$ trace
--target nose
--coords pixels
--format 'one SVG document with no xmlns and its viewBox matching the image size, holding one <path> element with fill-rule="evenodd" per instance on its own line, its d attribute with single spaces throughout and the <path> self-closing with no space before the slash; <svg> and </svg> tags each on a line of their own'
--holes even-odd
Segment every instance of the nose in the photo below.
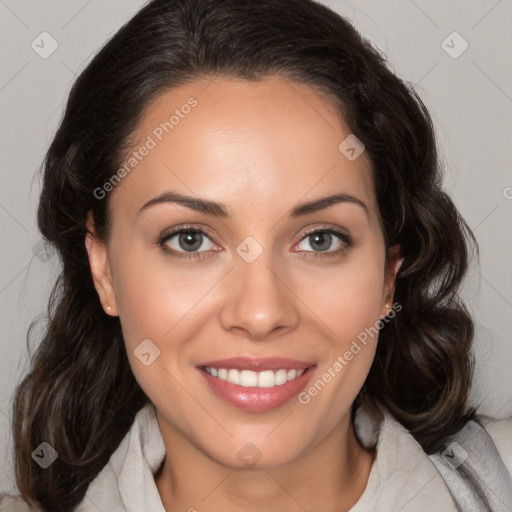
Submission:
<svg viewBox="0 0 512 512">
<path fill-rule="evenodd" d="M 223 328 L 234 333 L 241 333 L 253 340 L 265 340 L 292 330 L 297 327 L 299 320 L 299 312 L 297 308 L 297 299 L 287 282 L 286 275 L 277 271 L 272 263 L 270 252 L 264 251 L 254 262 L 248 263 L 240 258 L 235 263 L 235 268 L 230 272 L 229 281 L 226 285 L 226 297 L 220 317 L 221 323 Z"/>
</svg>

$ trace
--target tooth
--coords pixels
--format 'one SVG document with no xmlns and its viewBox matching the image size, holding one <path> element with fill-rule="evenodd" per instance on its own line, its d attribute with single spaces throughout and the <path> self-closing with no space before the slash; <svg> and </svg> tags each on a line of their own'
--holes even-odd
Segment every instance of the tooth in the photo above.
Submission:
<svg viewBox="0 0 512 512">
<path fill-rule="evenodd" d="M 234 384 L 239 385 L 240 383 L 240 373 L 238 370 L 234 369 L 229 369 L 228 372 L 227 381 Z"/>
<path fill-rule="evenodd" d="M 258 385 L 258 376 L 257 372 L 252 371 L 248 370 L 243 370 L 240 373 L 239 385 L 246 387 L 254 387 Z"/>
<path fill-rule="evenodd" d="M 281 369 L 276 372 L 275 373 L 275 385 L 281 385 L 287 382 L 288 380 L 288 373 L 286 369 Z"/>
<path fill-rule="evenodd" d="M 275 384 L 275 379 L 274 372 L 271 370 L 266 370 L 268 371 L 263 371 L 258 373 L 258 387 L 273 387 Z"/>
<path fill-rule="evenodd" d="M 289 369 L 291 370 L 281 369 L 276 371 L 268 370 L 258 372 L 247 370 L 228 369 L 204 367 L 205 371 L 214 377 L 245 387 L 256 387 L 268 388 L 284 384 L 302 375 L 306 369 L 295 370 L 297 369 Z"/>
<path fill-rule="evenodd" d="M 290 369 L 289 371 L 288 369 L 287 376 L 288 380 L 292 380 L 292 379 L 296 378 L 297 374 L 297 371 L 294 369 Z"/>
</svg>

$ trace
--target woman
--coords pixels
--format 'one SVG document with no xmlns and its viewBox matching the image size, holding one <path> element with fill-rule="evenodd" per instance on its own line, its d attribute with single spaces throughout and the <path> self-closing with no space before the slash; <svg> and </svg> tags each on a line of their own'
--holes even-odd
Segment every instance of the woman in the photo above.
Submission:
<svg viewBox="0 0 512 512">
<path fill-rule="evenodd" d="M 419 97 L 387 68 L 384 59 L 340 16 L 312 0 L 152 0 L 111 39 L 76 80 L 56 136 L 46 156 L 38 220 L 42 235 L 57 248 L 64 267 L 50 302 L 48 327 L 27 375 L 15 393 L 13 426 L 17 483 L 22 498 L 35 510 L 190 510 L 330 510 L 359 512 L 373 510 L 505 510 L 512 505 L 509 447 L 511 422 L 480 419 L 467 404 L 471 382 L 473 322 L 457 293 L 468 266 L 473 235 L 442 188 L 431 119 Z M 15 506 L 5 498 L 1 510 Z"/>
</svg>

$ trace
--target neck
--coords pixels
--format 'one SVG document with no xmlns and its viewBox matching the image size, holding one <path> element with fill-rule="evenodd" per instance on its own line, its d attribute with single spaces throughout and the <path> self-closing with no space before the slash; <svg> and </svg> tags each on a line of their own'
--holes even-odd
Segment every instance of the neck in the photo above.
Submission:
<svg viewBox="0 0 512 512">
<path fill-rule="evenodd" d="M 210 512 L 232 511 L 255 512 L 263 510 L 274 512 L 285 510 L 289 512 L 303 512 L 307 510 L 326 510 L 347 511 L 358 501 L 366 486 L 375 454 L 362 447 L 355 436 L 349 416 L 324 439 L 310 450 L 286 465 L 269 468 L 230 468 L 216 462 L 187 442 L 178 434 L 160 423 L 167 454 L 172 454 L 172 458 L 167 456 L 154 478 L 164 506 L 167 512 L 187 511 L 192 512 L 206 510 Z"/>
</svg>

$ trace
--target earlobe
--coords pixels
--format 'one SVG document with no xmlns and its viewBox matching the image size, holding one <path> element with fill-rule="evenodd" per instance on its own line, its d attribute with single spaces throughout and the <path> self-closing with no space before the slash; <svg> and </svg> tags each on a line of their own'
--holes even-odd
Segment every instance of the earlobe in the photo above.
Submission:
<svg viewBox="0 0 512 512">
<path fill-rule="evenodd" d="M 89 212 L 86 225 L 87 231 L 85 238 L 85 243 L 94 284 L 103 308 L 108 315 L 117 316 L 117 308 L 111 274 L 106 244 L 96 236 L 93 219 L 92 212 Z"/>
</svg>

